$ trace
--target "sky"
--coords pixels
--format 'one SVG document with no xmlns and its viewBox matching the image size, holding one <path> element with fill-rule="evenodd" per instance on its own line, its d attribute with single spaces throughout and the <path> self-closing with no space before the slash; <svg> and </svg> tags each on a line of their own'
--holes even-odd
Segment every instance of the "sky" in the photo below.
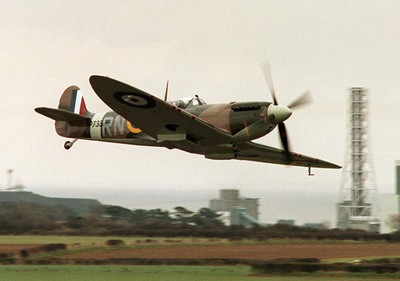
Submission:
<svg viewBox="0 0 400 281">
<path fill-rule="evenodd" d="M 243 197 L 260 198 L 260 219 L 265 222 L 274 222 L 280 218 L 295 219 L 297 223 L 329 221 L 333 226 L 336 220 L 335 204 L 338 199 L 344 170 L 314 169 L 315 177 L 308 177 L 306 168 L 237 161 L 217 161 L 175 150 L 84 141 L 78 141 L 71 150 L 65 151 L 62 144 L 66 141 L 55 133 L 53 121 L 33 112 L 38 106 L 57 107 L 60 95 L 69 85 L 78 85 L 83 92 L 88 109 L 94 113 L 110 110 L 92 90 L 88 78 L 94 74 L 109 76 L 160 97 L 164 95 L 166 80 L 169 80 L 169 98 L 173 100 L 196 94 L 209 103 L 223 103 L 233 101 L 272 101 L 260 65 L 269 60 L 278 99 L 281 104 L 288 104 L 306 90 L 312 91 L 313 104 L 298 110 L 285 122 L 293 151 L 343 165 L 346 161 L 348 127 L 348 88 L 353 87 L 366 87 L 369 95 L 369 144 L 378 193 L 394 193 L 394 162 L 400 159 L 400 112 L 398 108 L 400 101 L 400 2 L 396 0 L 304 1 L 74 1 L 12 1 L 5 0 L 0 11 L 0 85 L 0 119 L 2 123 L 0 142 L 0 185 L 5 188 L 7 180 L 7 169 L 14 169 L 14 180 L 26 185 L 26 190 L 48 196 L 87 198 L 95 198 L 106 204 L 116 204 L 131 208 L 160 208 L 172 210 L 177 205 L 193 210 L 208 206 L 208 200 L 219 197 L 219 189 L 239 189 Z M 280 147 L 277 131 L 256 141 L 262 144 Z"/>
</svg>

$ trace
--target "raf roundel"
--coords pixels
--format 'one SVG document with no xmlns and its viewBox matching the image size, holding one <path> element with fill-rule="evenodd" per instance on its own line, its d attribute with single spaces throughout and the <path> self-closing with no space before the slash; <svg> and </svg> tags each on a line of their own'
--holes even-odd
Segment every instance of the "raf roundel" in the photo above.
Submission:
<svg viewBox="0 0 400 281">
<path fill-rule="evenodd" d="M 122 92 L 118 92 L 114 94 L 114 97 L 120 102 L 126 105 L 135 107 L 140 108 L 151 108 L 155 106 L 156 102 L 150 97 L 146 95 L 140 93 Z"/>
</svg>

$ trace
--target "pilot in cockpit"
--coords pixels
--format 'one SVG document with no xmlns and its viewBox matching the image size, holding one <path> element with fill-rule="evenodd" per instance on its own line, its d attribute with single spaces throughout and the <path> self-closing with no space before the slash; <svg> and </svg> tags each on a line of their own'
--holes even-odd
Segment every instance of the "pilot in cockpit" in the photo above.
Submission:
<svg viewBox="0 0 400 281">
<path fill-rule="evenodd" d="M 174 105 L 182 109 L 185 109 L 193 106 L 204 105 L 207 103 L 198 96 L 199 95 L 194 95 L 196 96 L 194 98 L 190 97 L 185 97 L 178 100 L 174 102 Z"/>
</svg>

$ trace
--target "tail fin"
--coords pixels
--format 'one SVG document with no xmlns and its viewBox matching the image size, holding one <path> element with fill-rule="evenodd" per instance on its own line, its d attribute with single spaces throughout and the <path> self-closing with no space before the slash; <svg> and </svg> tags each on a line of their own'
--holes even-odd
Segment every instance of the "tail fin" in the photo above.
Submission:
<svg viewBox="0 0 400 281">
<path fill-rule="evenodd" d="M 59 109 L 71 112 L 82 116 L 87 116 L 91 113 L 87 110 L 83 95 L 79 87 L 75 86 L 70 86 L 65 90 L 60 99 L 58 109 Z"/>
<path fill-rule="evenodd" d="M 90 132 L 87 132 L 88 124 L 93 114 L 88 111 L 86 107 L 82 93 L 77 86 L 70 86 L 65 90 L 60 99 L 58 109 L 43 107 L 35 108 L 35 111 L 43 115 L 56 121 L 55 124 L 56 132 L 60 135 L 66 137 L 80 138 L 88 136 L 90 137 Z"/>
</svg>

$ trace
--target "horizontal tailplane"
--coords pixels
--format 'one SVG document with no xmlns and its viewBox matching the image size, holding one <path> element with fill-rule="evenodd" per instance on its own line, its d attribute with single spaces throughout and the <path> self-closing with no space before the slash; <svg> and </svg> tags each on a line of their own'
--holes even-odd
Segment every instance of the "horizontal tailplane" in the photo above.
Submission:
<svg viewBox="0 0 400 281">
<path fill-rule="evenodd" d="M 87 120 L 90 120 L 90 118 L 85 116 L 80 115 L 67 111 L 63 110 L 44 107 L 39 107 L 34 109 L 36 112 L 41 114 L 56 121 L 75 122 Z"/>
</svg>

